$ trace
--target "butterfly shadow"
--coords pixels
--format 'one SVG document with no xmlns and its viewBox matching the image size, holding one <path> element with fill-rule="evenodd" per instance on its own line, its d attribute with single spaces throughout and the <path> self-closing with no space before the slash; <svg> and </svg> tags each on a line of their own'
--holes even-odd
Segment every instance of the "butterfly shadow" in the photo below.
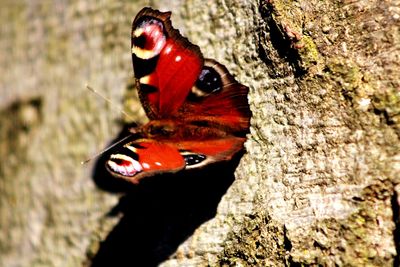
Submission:
<svg viewBox="0 0 400 267">
<path fill-rule="evenodd" d="M 217 207 L 222 197 L 234 180 L 234 171 L 239 161 L 241 155 L 236 156 L 232 161 L 214 165 L 200 170 L 160 175 L 144 179 L 137 185 L 112 177 L 105 168 L 105 163 L 112 151 L 112 150 L 100 157 L 96 164 L 93 177 L 94 181 L 99 188 L 106 191 L 124 193 L 124 196 L 120 198 L 119 203 L 109 212 L 108 216 L 123 215 L 118 223 L 101 244 L 97 254 L 92 258 L 91 267 L 112 266 L 156 266 L 165 260 L 176 251 L 177 247 L 183 242 L 202 224 L 215 216 Z M 124 135 L 125 129 L 117 139 Z"/>
</svg>

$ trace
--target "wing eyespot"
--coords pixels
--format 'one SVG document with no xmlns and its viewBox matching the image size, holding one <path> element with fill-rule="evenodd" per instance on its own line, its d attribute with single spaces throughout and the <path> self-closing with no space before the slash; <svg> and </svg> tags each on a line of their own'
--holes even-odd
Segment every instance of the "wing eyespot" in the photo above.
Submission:
<svg viewBox="0 0 400 267">
<path fill-rule="evenodd" d="M 143 168 L 141 164 L 136 160 L 124 154 L 112 154 L 106 164 L 106 168 L 113 174 L 117 176 L 130 177 L 132 177 L 141 172 L 142 172 Z"/>
<path fill-rule="evenodd" d="M 191 90 L 191 94 L 189 96 L 191 99 L 200 98 L 204 97 L 222 90 L 223 86 L 222 80 L 220 74 L 211 66 L 204 66 L 195 84 L 192 88 Z"/>
<path fill-rule="evenodd" d="M 164 27 L 162 22 L 157 19 L 149 17 L 143 17 L 140 22 L 138 22 L 137 27 L 133 29 L 132 34 L 132 53 L 136 55 L 138 58 L 145 59 L 150 59 L 154 57 L 159 55 L 166 43 L 166 35 L 164 31 Z"/>
<path fill-rule="evenodd" d="M 186 151 L 181 151 L 180 153 L 184 159 L 185 160 L 186 168 L 190 167 L 192 168 L 197 166 L 195 165 L 200 165 L 203 161 L 207 159 L 207 157 L 206 156 L 202 154 L 194 153 Z"/>
</svg>

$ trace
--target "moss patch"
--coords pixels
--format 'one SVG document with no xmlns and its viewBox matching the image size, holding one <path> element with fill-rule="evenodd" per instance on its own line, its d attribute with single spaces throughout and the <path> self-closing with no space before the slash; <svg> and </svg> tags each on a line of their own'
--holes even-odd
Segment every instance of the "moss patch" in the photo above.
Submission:
<svg viewBox="0 0 400 267">
<path fill-rule="evenodd" d="M 284 265 L 286 254 L 286 250 L 292 245 L 283 238 L 285 230 L 283 226 L 278 224 L 272 220 L 262 212 L 260 212 L 245 217 L 244 221 L 239 225 L 243 226 L 237 231 L 231 232 L 225 244 L 225 248 L 223 252 L 220 256 L 218 266 L 271 266 L 276 264 L 276 262 L 282 262 L 282 266 Z"/>
<path fill-rule="evenodd" d="M 392 235 L 395 226 L 392 222 L 391 197 L 393 186 L 389 180 L 385 180 L 374 184 L 365 188 L 360 197 L 355 198 L 351 201 L 358 203 L 358 211 L 347 218 L 342 220 L 327 219 L 319 221 L 306 232 L 301 235 L 296 235 L 296 240 L 292 239 L 293 248 L 290 254 L 292 263 L 327 265 L 336 264 L 348 266 L 388 266 L 393 265 L 393 260 L 396 253 Z M 390 248 L 385 250 L 382 248 Z"/>
</svg>

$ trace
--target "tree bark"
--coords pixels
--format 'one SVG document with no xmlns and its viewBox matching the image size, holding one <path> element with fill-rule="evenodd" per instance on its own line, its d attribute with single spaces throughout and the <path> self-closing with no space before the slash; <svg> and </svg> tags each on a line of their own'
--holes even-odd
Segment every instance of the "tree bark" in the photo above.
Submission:
<svg viewBox="0 0 400 267">
<path fill-rule="evenodd" d="M 400 142 L 400 1 L 239 1 L 152 1 L 152 7 L 173 11 L 172 24 L 201 49 L 204 55 L 225 64 L 238 80 L 250 87 L 249 100 L 253 116 L 245 154 L 229 163 L 212 166 L 201 171 L 153 177 L 133 186 L 108 176 L 103 166 L 107 153 L 82 166 L 80 162 L 122 135 L 122 122 L 142 123 L 146 120 L 133 87 L 130 53 L 130 27 L 133 16 L 149 2 L 121 3 L 114 1 L 3 1 L 0 11 L 1 28 L 0 33 L 0 158 L 0 266 L 7 266 L 194 266 L 277 266 L 301 264 L 306 265 L 399 266 Z M 112 105 L 86 90 L 86 83 L 112 100 Z M 121 102 L 130 115 L 123 119 L 117 109 Z"/>
</svg>

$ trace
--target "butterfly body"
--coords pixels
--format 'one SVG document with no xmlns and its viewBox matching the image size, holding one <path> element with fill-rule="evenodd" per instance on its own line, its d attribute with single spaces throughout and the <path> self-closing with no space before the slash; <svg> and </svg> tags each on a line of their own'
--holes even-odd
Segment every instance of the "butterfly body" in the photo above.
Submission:
<svg viewBox="0 0 400 267">
<path fill-rule="evenodd" d="M 115 176 L 123 178 L 135 183 L 144 177 L 165 172 L 175 172 L 185 169 L 190 169 L 202 167 L 210 163 L 231 159 L 233 155 L 242 150 L 245 136 L 249 128 L 250 112 L 247 100 L 248 88 L 237 82 L 224 66 L 212 59 L 204 59 L 198 46 L 191 43 L 172 27 L 170 19 L 171 12 L 162 12 L 148 8 L 143 8 L 133 21 L 132 30 L 132 60 L 139 96 L 150 122 L 145 125 L 131 129 L 132 137 L 106 162 L 107 169 Z"/>
</svg>

